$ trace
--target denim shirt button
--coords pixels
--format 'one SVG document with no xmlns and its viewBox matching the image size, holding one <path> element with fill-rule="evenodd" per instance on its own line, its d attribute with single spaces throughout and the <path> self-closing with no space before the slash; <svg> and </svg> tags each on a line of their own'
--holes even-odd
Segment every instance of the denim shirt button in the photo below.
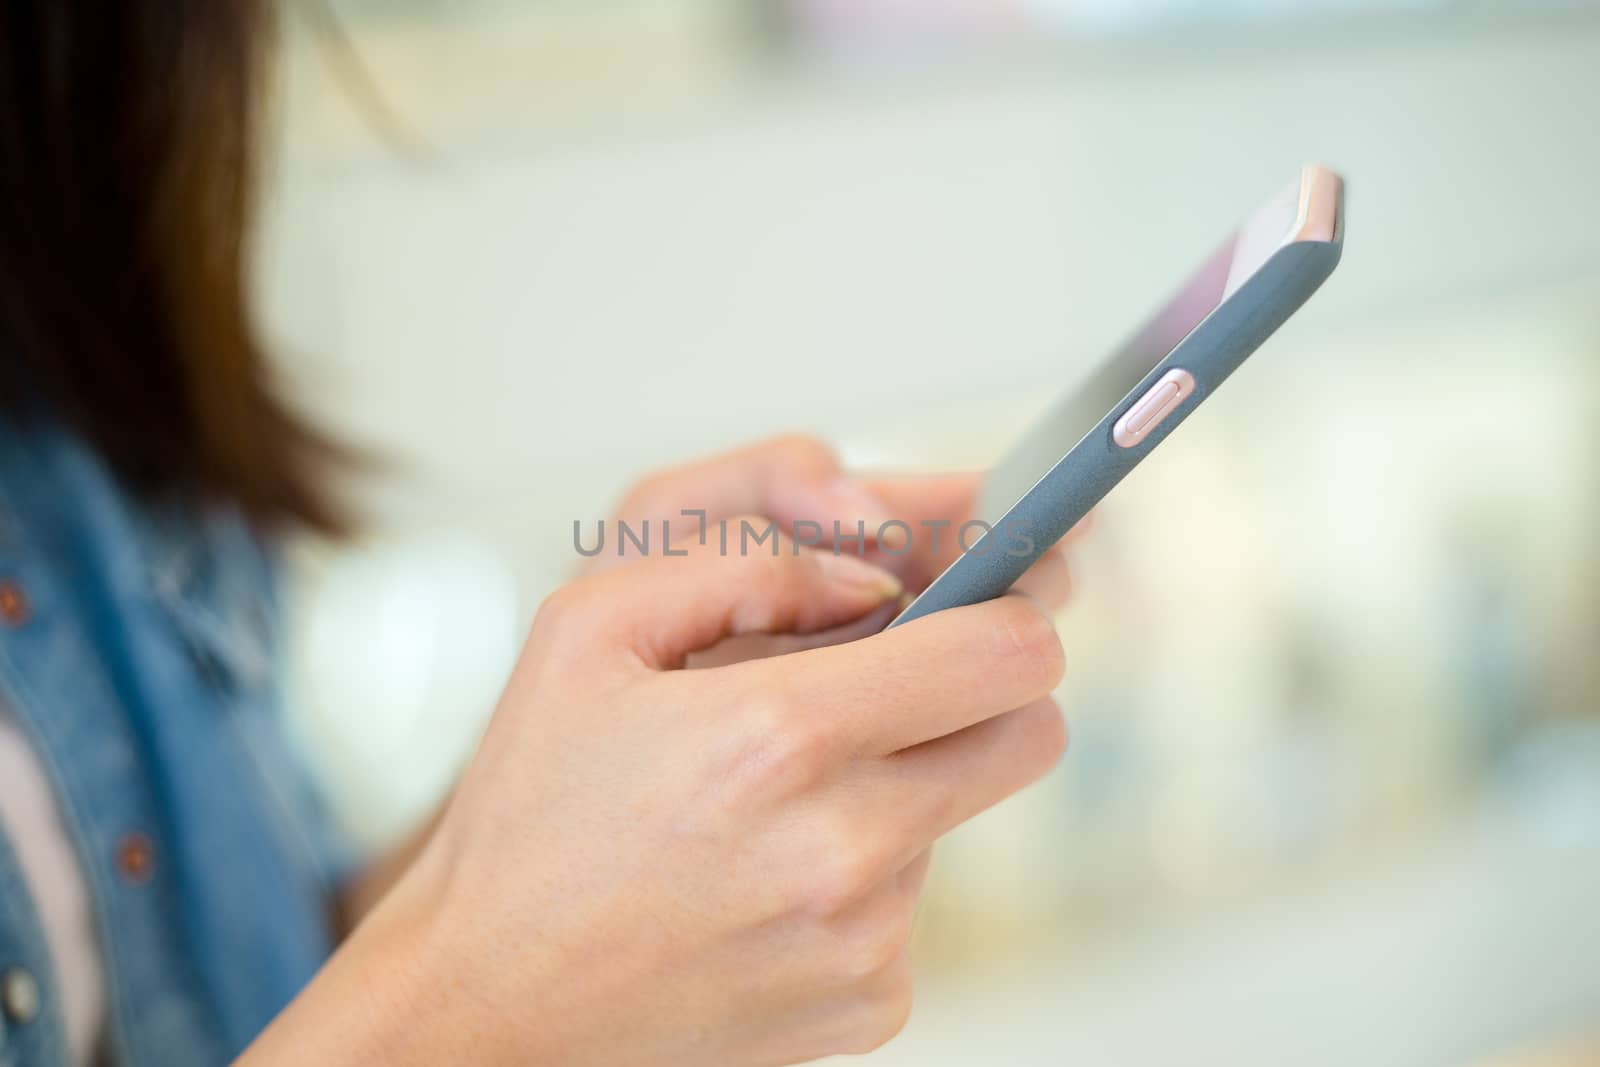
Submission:
<svg viewBox="0 0 1600 1067">
<path fill-rule="evenodd" d="M 39 985 L 33 975 L 21 968 L 12 968 L 0 976 L 0 1006 L 6 1018 L 18 1025 L 28 1025 L 38 1016 L 41 1002 Z"/>
<path fill-rule="evenodd" d="M 149 835 L 135 831 L 124 835 L 116 846 L 116 867 L 123 880 L 130 884 L 141 885 L 149 881 L 152 874 L 154 861 L 154 847 Z"/>
<path fill-rule="evenodd" d="M 0 580 L 0 618 L 13 627 L 20 626 L 26 623 L 31 615 L 31 611 L 28 599 L 21 585 L 13 579 Z"/>
</svg>

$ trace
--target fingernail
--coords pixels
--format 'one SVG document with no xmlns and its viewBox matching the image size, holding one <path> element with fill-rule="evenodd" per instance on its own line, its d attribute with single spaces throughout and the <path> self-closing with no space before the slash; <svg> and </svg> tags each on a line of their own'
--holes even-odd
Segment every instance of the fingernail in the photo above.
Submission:
<svg viewBox="0 0 1600 1067">
<path fill-rule="evenodd" d="M 881 600 L 888 600 L 899 597 L 903 590 L 903 583 L 895 574 L 874 565 L 852 554 L 841 554 L 823 549 L 818 551 L 817 555 L 824 574 L 829 580 L 840 584 L 872 590 Z"/>
</svg>

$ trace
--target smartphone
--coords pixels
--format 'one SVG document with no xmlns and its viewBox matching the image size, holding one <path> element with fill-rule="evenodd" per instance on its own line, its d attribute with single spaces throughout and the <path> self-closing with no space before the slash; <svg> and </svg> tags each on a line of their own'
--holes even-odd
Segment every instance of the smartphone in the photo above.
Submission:
<svg viewBox="0 0 1600 1067">
<path fill-rule="evenodd" d="M 939 610 L 988 600 L 1002 594 L 1224 382 L 1328 278 L 1340 259 L 1344 227 L 1344 182 L 1330 168 L 1307 164 L 1296 180 L 1249 218 L 1134 335 L 1032 426 L 985 478 L 979 497 L 978 520 L 961 529 L 962 554 L 889 625 L 900 625 Z"/>
</svg>

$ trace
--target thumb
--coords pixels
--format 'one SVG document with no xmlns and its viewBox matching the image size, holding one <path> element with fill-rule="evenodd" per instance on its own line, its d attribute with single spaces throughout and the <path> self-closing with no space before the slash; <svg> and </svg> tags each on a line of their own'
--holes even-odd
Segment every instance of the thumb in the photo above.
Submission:
<svg viewBox="0 0 1600 1067">
<path fill-rule="evenodd" d="M 900 597 L 903 585 L 896 576 L 850 553 L 804 547 L 774 530 L 760 541 L 731 538 L 725 554 L 715 542 L 681 557 L 652 557 L 576 582 L 555 594 L 542 610 L 537 624 L 556 626 L 564 643 L 571 640 L 632 655 L 653 671 L 680 668 L 689 654 L 706 649 L 727 638 L 751 634 L 816 633 L 849 623 Z M 747 523 L 755 531 L 767 531 L 771 521 L 754 518 Z M 729 530 L 741 530 L 741 520 L 730 520 Z"/>
</svg>

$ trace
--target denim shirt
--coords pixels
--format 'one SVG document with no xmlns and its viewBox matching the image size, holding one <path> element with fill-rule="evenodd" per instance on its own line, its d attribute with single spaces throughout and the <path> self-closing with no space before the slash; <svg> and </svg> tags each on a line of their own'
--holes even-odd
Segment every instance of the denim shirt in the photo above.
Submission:
<svg viewBox="0 0 1600 1067">
<path fill-rule="evenodd" d="M 275 705 L 273 560 L 243 519 L 224 510 L 202 516 L 142 507 L 123 492 L 99 458 L 66 433 L 18 428 L 0 420 L 0 664 L 0 702 L 21 722 L 53 784 L 95 908 L 109 995 L 105 1047 L 113 1064 L 185 1067 L 226 1063 L 301 989 L 331 950 L 331 887 L 341 860 L 324 830 L 314 798 L 279 731 Z M 42 990 L 39 1010 L 25 1021 L 0 1013 L 0 1067 L 58 1067 L 66 1057 L 58 994 L 41 925 L 14 852 L 0 831 L 0 975 L 22 969 Z"/>
</svg>

